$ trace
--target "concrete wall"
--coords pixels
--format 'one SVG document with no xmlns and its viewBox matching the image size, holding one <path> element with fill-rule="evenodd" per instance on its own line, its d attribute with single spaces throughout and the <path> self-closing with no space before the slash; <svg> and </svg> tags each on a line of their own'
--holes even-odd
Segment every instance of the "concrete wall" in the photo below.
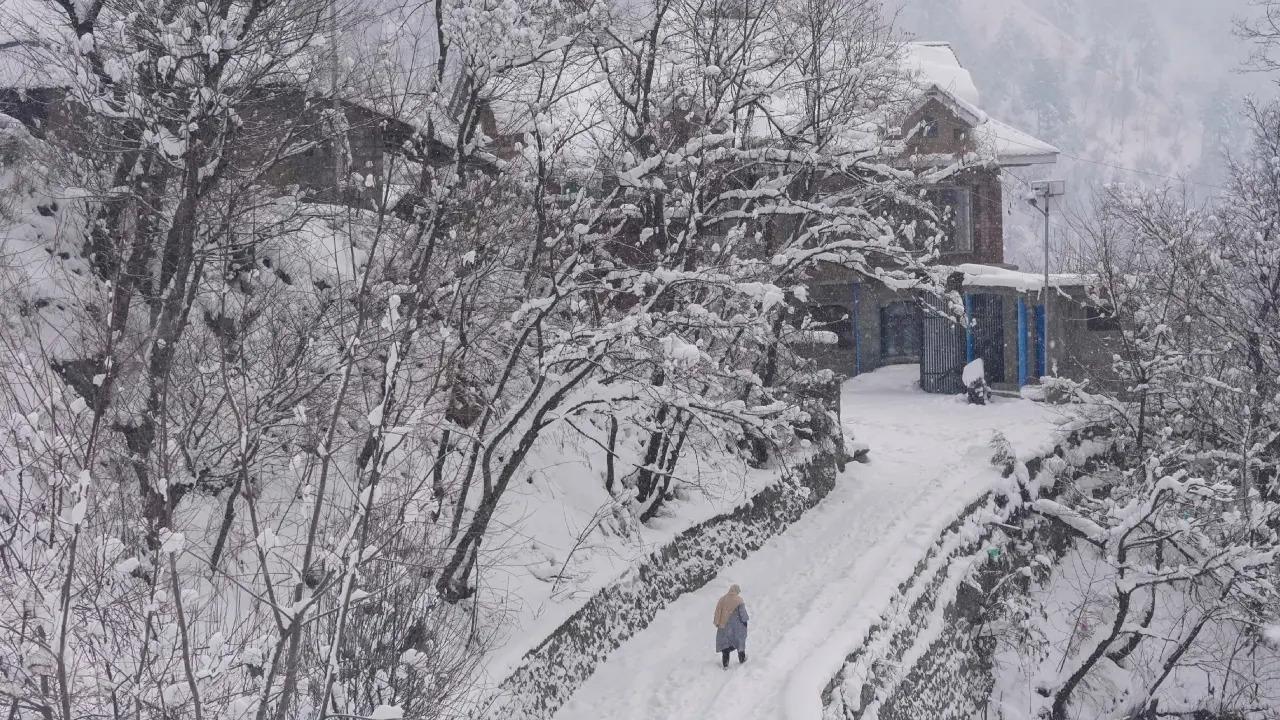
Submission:
<svg viewBox="0 0 1280 720">
<path fill-rule="evenodd" d="M 809 304 L 813 306 L 845 308 L 851 320 L 856 319 L 856 333 L 852 346 L 818 345 L 805 347 L 805 355 L 818 362 L 820 367 L 848 376 L 872 371 L 886 364 L 907 363 L 919 363 L 919 358 L 886 358 L 883 354 L 881 331 L 881 309 L 891 303 L 901 301 L 913 302 L 915 298 L 908 292 L 896 292 L 878 284 L 867 282 L 856 285 L 852 283 L 829 280 L 813 283 L 809 289 Z M 1004 289 L 981 290 L 999 295 L 1003 299 L 1002 320 L 1004 331 L 1004 360 L 1006 371 L 1004 382 L 995 384 L 998 389 L 1017 389 L 1018 348 L 1017 343 L 1017 291 Z M 1028 347 L 1034 344 L 1034 325 L 1028 325 Z M 1034 364 L 1034 348 L 1029 359 Z"/>
<path fill-rule="evenodd" d="M 1077 381 L 1088 380 L 1090 385 L 1098 389 L 1120 390 L 1120 381 L 1113 368 L 1113 356 L 1120 351 L 1121 335 L 1120 330 L 1095 329 L 1090 327 L 1088 306 L 1082 288 L 1070 288 L 1065 290 L 1067 297 L 1060 293 L 1055 293 L 1051 300 L 1049 324 L 1052 329 L 1055 340 L 1050 352 L 1050 374 Z"/>
<path fill-rule="evenodd" d="M 1082 287 L 1054 290 L 1049 313 L 1049 332 L 1051 347 L 1046 366 L 1047 374 L 1077 381 L 1088 381 L 1096 387 L 1113 385 L 1117 380 L 1112 367 L 1112 356 L 1115 352 L 1120 332 L 1090 329 L 1086 297 Z M 1026 303 L 1027 312 L 1026 335 L 1028 384 L 1037 384 L 1040 380 L 1036 372 L 1037 359 L 1043 350 L 1037 339 L 1035 307 L 1044 301 L 1039 292 L 1023 292 L 1008 288 L 986 288 L 968 287 L 965 292 L 994 294 L 1003 298 L 1003 312 L 1005 332 L 1005 382 L 995 384 L 996 389 L 1017 390 L 1018 334 L 1017 310 L 1019 297 Z"/>
<path fill-rule="evenodd" d="M 851 345 L 813 345 L 804 347 L 804 355 L 818 362 L 819 366 L 847 377 L 871 371 L 889 362 L 918 362 L 918 358 L 884 358 L 881 345 L 880 318 L 881 308 L 895 301 L 913 301 L 913 295 L 908 292 L 896 292 L 876 283 L 855 283 L 834 279 L 815 282 L 809 286 L 809 306 L 839 307 L 845 310 L 857 331 Z"/>
</svg>

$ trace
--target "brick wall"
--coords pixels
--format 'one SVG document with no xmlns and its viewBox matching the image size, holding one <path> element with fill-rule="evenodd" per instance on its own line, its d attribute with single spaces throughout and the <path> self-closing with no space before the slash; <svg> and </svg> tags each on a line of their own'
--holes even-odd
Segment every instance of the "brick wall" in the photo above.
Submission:
<svg viewBox="0 0 1280 720">
<path fill-rule="evenodd" d="M 1003 210 L 1003 199 L 999 168 L 983 168 L 969 172 L 971 180 L 973 221 L 974 225 L 974 251 L 964 262 L 969 262 L 1000 265 L 1004 263 Z"/>
<path fill-rule="evenodd" d="M 951 109 L 934 97 L 930 97 L 905 118 L 902 123 L 902 131 L 907 138 L 906 147 L 907 155 L 937 155 L 942 154 L 953 155 L 967 153 L 975 148 L 969 124 L 957 117 Z M 927 126 L 932 126 L 932 134 L 926 133 Z"/>
<path fill-rule="evenodd" d="M 942 261 L 953 264 L 968 263 L 1004 264 L 1003 231 L 1003 201 L 999 167 L 988 167 L 971 170 L 948 179 L 946 184 L 968 188 L 971 193 L 971 215 L 974 241 L 972 252 L 946 254 Z M 976 150 L 971 126 L 948 106 L 931 96 L 904 119 L 902 129 L 907 138 L 905 145 L 907 156 L 959 156 Z M 932 134 L 925 134 L 925 126 L 933 126 Z"/>
</svg>

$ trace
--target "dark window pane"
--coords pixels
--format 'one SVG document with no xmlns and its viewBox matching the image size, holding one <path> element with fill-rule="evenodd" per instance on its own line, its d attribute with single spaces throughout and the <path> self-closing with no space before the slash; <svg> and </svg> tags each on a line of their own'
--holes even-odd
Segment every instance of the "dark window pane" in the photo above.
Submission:
<svg viewBox="0 0 1280 720">
<path fill-rule="evenodd" d="M 888 304 L 880 309 L 881 356 L 887 359 L 900 359 L 917 358 L 920 353 L 920 338 L 921 332 L 919 311 L 912 302 L 900 301 Z"/>
<path fill-rule="evenodd" d="M 1086 326 L 1089 331 L 1117 331 L 1121 329 L 1119 318 L 1111 311 L 1093 306 L 1086 306 Z"/>
<path fill-rule="evenodd" d="M 854 347 L 853 323 L 848 309 L 837 305 L 811 306 L 809 312 L 813 322 L 812 329 L 835 333 L 837 339 L 837 348 L 850 348 Z"/>
</svg>

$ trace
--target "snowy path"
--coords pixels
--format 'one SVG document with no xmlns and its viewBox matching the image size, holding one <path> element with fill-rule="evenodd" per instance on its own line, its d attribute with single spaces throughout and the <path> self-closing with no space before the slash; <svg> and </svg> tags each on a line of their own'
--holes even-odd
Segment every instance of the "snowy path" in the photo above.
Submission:
<svg viewBox="0 0 1280 720">
<path fill-rule="evenodd" d="M 559 720 L 767 719 L 816 720 L 820 715 L 819 693 L 941 531 L 972 500 L 990 487 L 998 472 L 989 465 L 991 432 L 1001 430 L 1023 457 L 1051 448 L 1054 410 L 1028 401 L 1003 399 L 985 408 L 967 406 L 959 398 L 927 395 L 913 389 L 917 366 L 889 367 L 848 382 L 844 389 L 843 414 L 846 427 L 871 447 L 871 464 L 852 465 L 821 504 L 755 554 L 726 568 L 712 584 L 671 604 L 643 631 L 615 651 L 555 717 Z M 740 583 L 751 618 L 747 665 L 722 671 L 714 647 L 711 614 L 716 600 L 732 582 Z"/>
</svg>

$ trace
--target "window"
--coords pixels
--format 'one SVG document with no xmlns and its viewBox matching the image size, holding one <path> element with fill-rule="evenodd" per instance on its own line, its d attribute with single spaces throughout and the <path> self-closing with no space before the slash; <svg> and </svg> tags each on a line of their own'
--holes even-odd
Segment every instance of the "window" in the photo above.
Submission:
<svg viewBox="0 0 1280 720">
<path fill-rule="evenodd" d="M 907 301 L 896 301 L 883 306 L 880 311 L 881 356 L 885 359 L 918 359 L 921 351 L 921 325 L 920 314 L 914 303 Z"/>
<path fill-rule="evenodd" d="M 836 347 L 844 349 L 854 347 L 854 330 L 849 310 L 844 307 L 836 305 L 811 306 L 809 312 L 813 321 L 812 329 L 834 333 L 837 337 Z"/>
<path fill-rule="evenodd" d="M 967 188 L 944 188 L 929 190 L 925 196 L 935 207 L 940 215 L 939 219 L 944 236 L 941 249 L 945 253 L 956 253 L 971 252 L 973 248 L 973 225 L 971 209 L 971 191 Z"/>
<path fill-rule="evenodd" d="M 1090 305 L 1086 307 L 1086 328 L 1090 331 L 1116 331 L 1121 330 L 1120 321 L 1117 315 L 1111 310 Z"/>
<path fill-rule="evenodd" d="M 927 138 L 937 138 L 939 135 L 939 128 L 936 120 L 934 117 L 926 115 L 922 119 L 922 137 Z"/>
<path fill-rule="evenodd" d="M 957 143 L 962 143 L 966 140 L 965 130 L 961 128 L 955 128 L 953 131 L 953 140 Z"/>
</svg>

